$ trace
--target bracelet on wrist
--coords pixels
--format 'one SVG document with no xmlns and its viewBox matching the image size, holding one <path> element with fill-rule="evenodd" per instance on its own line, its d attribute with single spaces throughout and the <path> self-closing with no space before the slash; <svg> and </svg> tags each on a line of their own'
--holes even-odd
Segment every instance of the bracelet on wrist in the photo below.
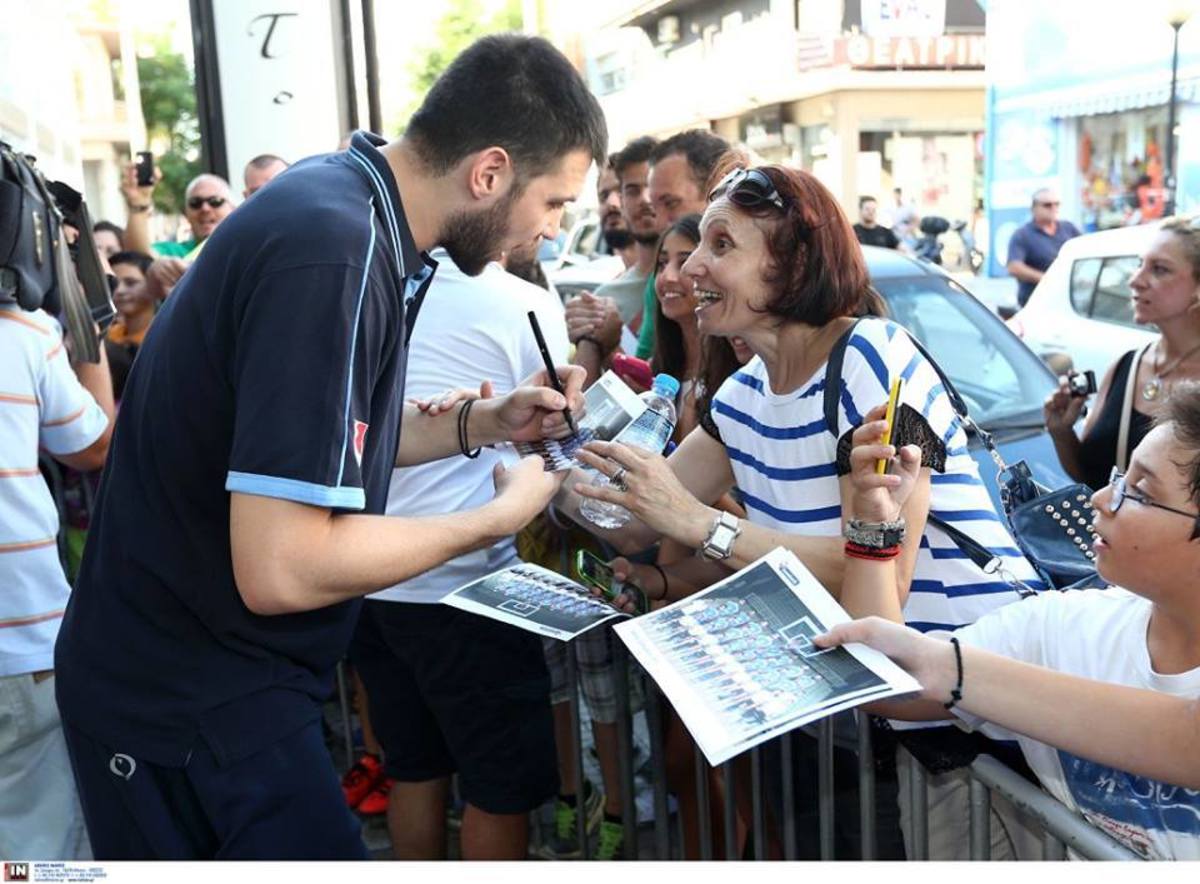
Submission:
<svg viewBox="0 0 1200 884">
<path fill-rule="evenodd" d="M 964 673 L 961 646 L 957 637 L 951 636 L 949 641 L 953 648 L 955 656 L 957 674 L 956 677 L 956 685 L 950 692 L 951 700 L 943 704 L 945 710 L 952 710 L 962 699 L 962 694 Z"/>
<path fill-rule="evenodd" d="M 127 204 L 128 211 L 134 213 L 141 213 L 148 212 L 152 209 L 152 204 L 137 205 L 131 204 Z"/>
<path fill-rule="evenodd" d="M 472 459 L 478 458 L 482 448 L 477 448 L 472 451 L 469 448 L 467 432 L 467 423 L 470 411 L 475 401 L 474 399 L 466 399 L 460 409 L 458 415 L 458 421 L 457 426 L 460 451 L 465 457 Z"/>
<path fill-rule="evenodd" d="M 668 589 L 669 583 L 668 578 L 663 568 L 656 563 L 650 563 L 653 568 L 658 572 L 662 580 L 662 595 L 657 600 L 666 601 L 668 594 Z"/>
<path fill-rule="evenodd" d="M 901 549 L 899 544 L 886 547 L 878 547 L 861 544 L 853 541 L 847 541 L 844 548 L 844 552 L 847 557 L 873 561 L 891 561 L 899 556 Z"/>
</svg>

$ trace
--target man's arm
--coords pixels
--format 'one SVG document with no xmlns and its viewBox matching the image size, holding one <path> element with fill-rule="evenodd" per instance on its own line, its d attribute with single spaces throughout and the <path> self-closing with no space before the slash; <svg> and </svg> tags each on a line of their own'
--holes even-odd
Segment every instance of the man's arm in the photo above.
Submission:
<svg viewBox="0 0 1200 884">
<path fill-rule="evenodd" d="M 149 220 L 152 212 L 154 184 L 147 186 L 138 186 L 136 176 L 136 164 L 127 162 L 122 169 L 121 191 L 127 205 L 127 214 L 122 244 L 125 250 L 136 251 L 153 256 L 152 240 L 149 229 Z M 156 166 L 154 180 L 156 184 L 162 177 L 161 171 Z"/>
<path fill-rule="evenodd" d="M 1010 260 L 1006 266 L 1008 273 L 1019 280 L 1035 284 L 1041 280 L 1045 273 L 1035 269 L 1021 261 L 1017 260 Z"/>
<path fill-rule="evenodd" d="M 564 435 L 569 432 L 561 411 L 569 402 L 573 417 L 583 415 L 582 386 L 585 372 L 576 365 L 556 369 L 565 394 L 559 394 L 548 386 L 549 380 L 545 370 L 536 373 L 506 396 L 494 399 L 474 399 L 468 414 L 466 440 L 469 449 L 510 441 L 532 441 Z M 459 413 L 468 403 L 464 401 L 451 410 L 423 409 L 414 403 L 405 403 L 401 439 L 395 463 L 397 467 L 412 466 L 461 453 L 458 426 Z"/>
<path fill-rule="evenodd" d="M 56 455 L 55 459 L 74 469 L 85 472 L 99 469 L 104 465 L 111 440 L 115 421 L 115 408 L 112 381 L 105 348 L 101 345 L 98 363 L 79 362 L 72 367 L 81 385 L 92 397 L 103 411 L 107 419 L 107 425 L 101 435 L 87 447 L 80 451 L 62 455 Z"/>
<path fill-rule="evenodd" d="M 246 607 L 259 615 L 276 615 L 317 609 L 387 588 L 473 550 L 485 548 L 515 533 L 542 510 L 557 488 L 559 479 L 545 472 L 540 458 L 527 458 L 508 471 L 497 468 L 497 497 L 478 509 L 452 514 L 414 518 L 334 513 L 330 510 L 280 499 L 236 492 L 231 494 L 230 515 L 231 552 L 236 583 Z"/>
</svg>

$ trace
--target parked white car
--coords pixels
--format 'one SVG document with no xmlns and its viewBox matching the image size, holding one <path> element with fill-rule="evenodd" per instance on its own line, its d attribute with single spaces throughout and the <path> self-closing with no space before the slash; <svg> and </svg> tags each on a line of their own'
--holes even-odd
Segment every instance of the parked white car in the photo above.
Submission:
<svg viewBox="0 0 1200 884">
<path fill-rule="evenodd" d="M 1124 352 L 1141 346 L 1158 334 L 1154 326 L 1139 326 L 1134 323 L 1129 283 L 1139 264 L 1139 257 L 1157 231 L 1158 223 L 1096 232 L 1067 241 L 1035 289 L 1025 307 L 1009 320 L 1009 326 L 1039 356 L 1060 352 L 1070 356 L 1076 371 L 1094 370 L 1099 384 L 1108 367 Z"/>
</svg>

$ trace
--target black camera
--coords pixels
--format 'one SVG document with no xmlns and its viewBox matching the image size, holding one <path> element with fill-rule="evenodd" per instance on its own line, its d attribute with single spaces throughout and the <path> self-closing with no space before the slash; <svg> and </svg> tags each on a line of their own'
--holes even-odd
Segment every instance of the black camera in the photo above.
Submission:
<svg viewBox="0 0 1200 884">
<path fill-rule="evenodd" d="M 1096 374 L 1091 369 L 1081 372 L 1070 371 L 1067 376 L 1068 389 L 1071 397 L 1087 397 L 1097 392 Z"/>
<path fill-rule="evenodd" d="M 91 219 L 81 194 L 61 182 L 47 182 L 31 157 L 0 143 L 0 301 L 14 301 L 25 310 L 43 309 L 58 318 L 71 342 L 72 360 L 98 362 L 101 342 L 94 329 L 102 333 L 114 316 L 111 292 L 93 236 Z"/>
</svg>

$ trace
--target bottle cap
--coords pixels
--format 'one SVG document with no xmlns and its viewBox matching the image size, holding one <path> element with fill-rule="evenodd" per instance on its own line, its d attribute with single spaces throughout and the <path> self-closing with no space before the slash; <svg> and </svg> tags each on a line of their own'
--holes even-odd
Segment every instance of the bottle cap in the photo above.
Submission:
<svg viewBox="0 0 1200 884">
<path fill-rule="evenodd" d="M 674 399 L 680 388 L 679 381 L 671 375 L 664 373 L 659 373 L 653 380 L 653 389 L 668 398 Z"/>
</svg>

